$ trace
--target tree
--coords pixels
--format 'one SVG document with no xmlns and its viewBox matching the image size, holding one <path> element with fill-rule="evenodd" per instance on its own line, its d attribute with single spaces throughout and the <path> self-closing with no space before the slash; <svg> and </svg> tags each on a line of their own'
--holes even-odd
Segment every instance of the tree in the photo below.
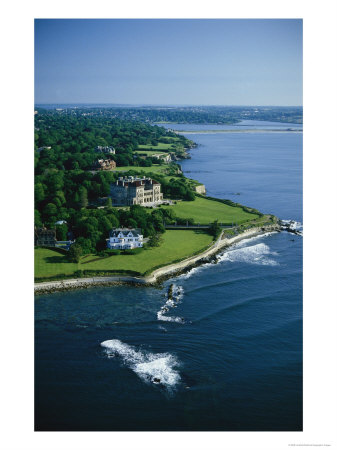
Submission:
<svg viewBox="0 0 337 450">
<path fill-rule="evenodd" d="M 137 223 L 134 219 L 130 218 L 129 218 L 127 222 L 127 226 L 131 228 L 137 228 Z"/>
<path fill-rule="evenodd" d="M 208 229 L 209 234 L 211 234 L 215 239 L 218 236 L 221 230 L 221 229 L 220 225 L 219 225 L 217 220 L 210 224 L 210 225 Z"/>
<path fill-rule="evenodd" d="M 57 208 L 55 204 L 53 203 L 48 203 L 45 208 L 44 207 L 43 214 L 44 218 L 48 221 L 53 221 L 56 217 L 57 212 Z"/>
<path fill-rule="evenodd" d="M 194 192 L 189 189 L 188 189 L 184 198 L 187 201 L 193 201 L 195 200 L 195 196 Z"/>
<path fill-rule="evenodd" d="M 68 228 L 66 224 L 58 224 L 60 225 L 56 225 L 56 239 L 60 241 L 64 241 L 68 239 L 67 238 Z"/>
<path fill-rule="evenodd" d="M 35 193 L 35 202 L 37 203 L 42 202 L 45 198 L 45 192 L 44 185 L 41 183 L 36 183 L 34 187 Z"/>
<path fill-rule="evenodd" d="M 74 262 L 78 263 L 82 254 L 82 247 L 78 244 L 76 243 L 72 245 L 71 246 L 68 252 L 68 255 L 67 255 L 70 262 Z"/>
<path fill-rule="evenodd" d="M 41 227 L 42 225 L 41 217 L 39 211 L 35 209 L 34 212 L 34 225 L 37 227 Z"/>
<path fill-rule="evenodd" d="M 151 235 L 149 239 L 148 244 L 151 247 L 158 247 L 162 243 L 163 239 L 161 235 L 157 233 L 158 234 L 155 234 Z"/>
<path fill-rule="evenodd" d="M 108 197 L 106 201 L 106 202 L 105 206 L 108 207 L 112 207 L 112 201 L 111 197 Z"/>
<path fill-rule="evenodd" d="M 115 214 L 109 214 L 107 217 L 111 224 L 111 227 L 114 228 L 118 227 L 119 225 L 119 221 Z"/>
<path fill-rule="evenodd" d="M 82 185 L 79 189 L 79 206 L 82 208 L 86 208 L 88 205 L 88 196 L 87 189 L 84 187 Z"/>
<path fill-rule="evenodd" d="M 157 232 L 163 233 L 165 232 L 165 228 L 163 224 L 163 214 L 162 210 L 156 210 L 151 213 L 152 221 L 154 227 Z"/>
<path fill-rule="evenodd" d="M 91 239 L 82 237 L 80 237 L 76 239 L 76 245 L 78 245 L 81 249 L 82 250 L 81 254 L 88 254 L 93 252 L 94 251 L 94 247 L 92 245 Z M 72 244 L 71 249 L 73 246 Z"/>
</svg>

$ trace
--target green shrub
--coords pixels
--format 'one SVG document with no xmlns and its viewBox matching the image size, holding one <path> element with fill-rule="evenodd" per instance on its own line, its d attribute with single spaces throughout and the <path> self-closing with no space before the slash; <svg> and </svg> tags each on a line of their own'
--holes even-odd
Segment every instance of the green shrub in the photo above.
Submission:
<svg viewBox="0 0 337 450">
<path fill-rule="evenodd" d="M 131 249 L 125 249 L 123 252 L 124 255 L 135 255 L 141 253 L 143 250 L 143 248 L 141 247 L 137 248 Z"/>
<path fill-rule="evenodd" d="M 83 276 L 83 270 L 78 270 L 74 272 L 74 276 L 78 278 L 82 278 Z"/>
<path fill-rule="evenodd" d="M 107 255 L 119 255 L 121 254 L 121 250 L 117 249 L 108 249 L 103 252 Z"/>
</svg>

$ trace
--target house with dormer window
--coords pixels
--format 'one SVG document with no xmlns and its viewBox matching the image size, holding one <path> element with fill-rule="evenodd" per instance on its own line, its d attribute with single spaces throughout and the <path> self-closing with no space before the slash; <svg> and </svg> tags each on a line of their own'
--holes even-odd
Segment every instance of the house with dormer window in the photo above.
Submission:
<svg viewBox="0 0 337 450">
<path fill-rule="evenodd" d="M 119 228 L 115 228 L 110 232 L 109 239 L 107 239 L 107 247 L 110 249 L 129 249 L 138 248 L 143 246 L 143 236 L 140 229 Z"/>
</svg>

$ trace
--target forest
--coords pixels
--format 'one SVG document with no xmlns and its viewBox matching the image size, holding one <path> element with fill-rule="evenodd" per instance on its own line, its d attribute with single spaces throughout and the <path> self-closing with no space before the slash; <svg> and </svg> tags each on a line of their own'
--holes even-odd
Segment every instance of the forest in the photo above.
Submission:
<svg viewBox="0 0 337 450">
<path fill-rule="evenodd" d="M 44 111 L 35 115 L 35 226 L 39 227 L 56 228 L 56 236 L 58 240 L 65 240 L 70 237 L 76 239 L 76 244 L 82 247 L 83 254 L 101 250 L 105 247 L 109 231 L 114 227 L 140 227 L 145 237 L 165 232 L 164 222 L 175 220 L 171 212 L 158 208 L 152 211 L 140 206 L 134 206 L 130 208 L 113 208 L 109 197 L 110 183 L 114 182 L 120 174 L 115 171 L 92 171 L 93 163 L 99 158 L 106 158 L 106 155 L 95 152 L 97 146 L 113 146 L 116 153 L 110 157 L 117 162 L 117 167 L 123 165 L 135 170 L 130 174 L 142 174 L 140 165 L 152 166 L 151 158 L 140 160 L 136 158 L 134 152 L 139 145 L 156 146 L 159 142 L 172 144 L 170 152 L 190 147 L 193 143 L 184 137 L 175 134 L 160 127 L 133 121 L 122 120 L 116 118 L 76 116 L 49 111 Z M 171 179 L 154 173 L 152 176 L 162 183 L 162 191 L 165 197 L 194 200 L 194 193 L 181 174 Z M 67 222 L 55 225 L 57 221 Z"/>
</svg>

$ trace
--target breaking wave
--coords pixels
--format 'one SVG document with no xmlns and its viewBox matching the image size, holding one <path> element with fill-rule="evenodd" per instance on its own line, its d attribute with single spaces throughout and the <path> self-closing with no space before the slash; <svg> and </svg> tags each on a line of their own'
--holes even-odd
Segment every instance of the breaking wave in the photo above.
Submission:
<svg viewBox="0 0 337 450">
<path fill-rule="evenodd" d="M 294 220 L 290 220 L 288 219 L 286 220 L 281 220 L 282 224 L 288 227 L 289 227 L 289 229 L 299 232 L 302 237 L 303 235 L 303 224 L 300 222 Z"/>
<path fill-rule="evenodd" d="M 181 381 L 181 378 L 175 367 L 179 367 L 179 363 L 174 356 L 168 353 L 159 353 L 157 354 L 139 350 L 135 350 L 135 348 L 119 340 L 115 339 L 105 341 L 100 344 L 104 349 L 108 357 L 120 357 L 126 365 L 138 375 L 144 382 L 149 383 L 159 384 L 169 389 L 171 389 Z"/>
<path fill-rule="evenodd" d="M 272 255 L 276 255 L 277 254 L 271 251 L 269 246 L 263 243 L 259 243 L 251 246 L 242 247 L 238 246 L 231 250 L 227 250 L 226 252 L 222 254 L 217 256 L 218 262 L 223 262 L 227 261 L 232 262 L 242 262 L 250 264 L 264 265 L 273 266 L 278 265 L 277 261 L 271 258 Z"/>
<path fill-rule="evenodd" d="M 205 268 L 210 266 L 214 264 L 212 263 L 206 263 L 197 267 L 194 267 L 187 272 L 178 276 L 177 278 L 182 279 L 187 279 L 194 275 L 200 271 L 204 270 Z"/>
<path fill-rule="evenodd" d="M 165 303 L 157 313 L 157 319 L 161 321 L 174 322 L 179 323 L 183 323 L 185 322 L 183 318 L 175 316 L 165 316 L 172 308 L 176 307 L 183 297 L 184 293 L 183 287 L 173 284 L 172 289 L 170 296 L 166 295 L 167 299 Z"/>
</svg>

